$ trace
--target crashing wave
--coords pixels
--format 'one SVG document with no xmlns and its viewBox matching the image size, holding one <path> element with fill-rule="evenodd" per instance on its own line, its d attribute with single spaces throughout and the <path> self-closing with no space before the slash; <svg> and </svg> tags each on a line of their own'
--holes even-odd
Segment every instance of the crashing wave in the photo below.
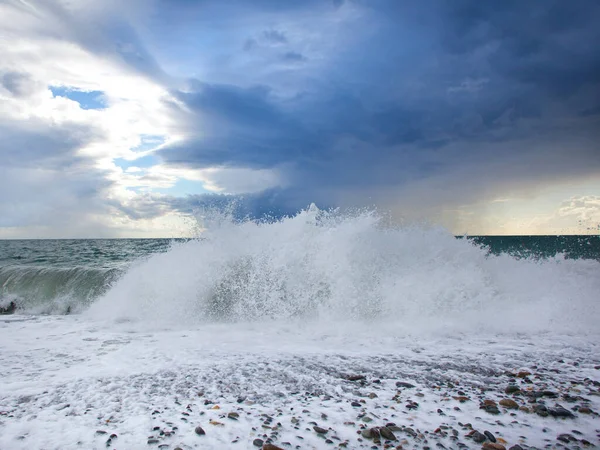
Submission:
<svg viewBox="0 0 600 450">
<path fill-rule="evenodd" d="M 375 213 L 369 211 L 346 213 L 320 211 L 314 206 L 294 216 L 268 223 L 220 221 L 203 234 L 203 239 L 173 245 L 168 253 L 158 254 L 128 270 L 85 314 L 100 318 L 135 320 L 172 325 L 218 321 L 235 322 L 260 322 L 276 320 L 324 321 L 330 323 L 345 321 L 365 321 L 395 323 L 401 328 L 457 327 L 465 329 L 480 328 L 519 331 L 543 331 L 573 327 L 594 329 L 600 316 L 596 293 L 600 288 L 597 261 L 556 258 L 544 260 L 516 259 L 506 255 L 492 255 L 468 240 L 457 239 L 445 230 L 434 228 L 392 226 Z"/>
</svg>

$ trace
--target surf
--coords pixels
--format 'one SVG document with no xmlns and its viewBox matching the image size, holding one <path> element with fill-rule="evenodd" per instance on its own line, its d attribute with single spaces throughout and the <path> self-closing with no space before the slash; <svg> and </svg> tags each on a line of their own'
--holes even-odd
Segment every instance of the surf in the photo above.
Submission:
<svg viewBox="0 0 600 450">
<path fill-rule="evenodd" d="M 202 238 L 183 243 L 174 243 L 167 252 L 154 255 L 133 266 L 83 313 L 87 316 L 101 319 L 155 323 L 166 327 L 212 323 L 261 323 L 294 321 L 320 323 L 366 323 L 372 326 L 383 325 L 400 330 L 421 330 L 442 329 L 523 333 L 559 331 L 593 332 L 600 317 L 596 292 L 600 290 L 599 263 L 593 260 L 569 260 L 559 256 L 541 260 L 490 254 L 486 249 L 467 239 L 457 239 L 446 230 L 434 227 L 393 225 L 376 211 L 323 211 L 313 205 L 294 216 L 270 221 L 234 220 L 230 217 L 207 218 Z"/>
</svg>

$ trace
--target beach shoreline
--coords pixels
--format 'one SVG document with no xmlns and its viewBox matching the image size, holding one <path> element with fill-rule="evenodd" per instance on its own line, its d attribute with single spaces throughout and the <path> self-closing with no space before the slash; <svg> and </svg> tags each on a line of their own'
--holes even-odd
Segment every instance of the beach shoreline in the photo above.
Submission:
<svg viewBox="0 0 600 450">
<path fill-rule="evenodd" d="M 596 336 L 544 336 L 543 341 L 535 337 L 513 336 L 374 336 L 369 343 L 359 329 L 355 335 L 330 332 L 284 331 L 286 327 L 266 329 L 257 324 L 236 332 L 243 325 L 233 324 L 194 329 L 149 332 L 126 325 L 110 329 L 79 317 L 29 317 L 15 315 L 0 324 L 1 356 L 4 363 L 0 392 L 0 448 L 171 448 L 260 448 L 267 443 L 282 448 L 492 448 L 573 448 L 599 445 L 600 363 Z"/>
</svg>

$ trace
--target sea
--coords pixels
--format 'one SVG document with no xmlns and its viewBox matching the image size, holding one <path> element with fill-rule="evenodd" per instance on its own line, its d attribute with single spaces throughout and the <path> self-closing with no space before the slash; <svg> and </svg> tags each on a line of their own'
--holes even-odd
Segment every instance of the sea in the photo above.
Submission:
<svg viewBox="0 0 600 450">
<path fill-rule="evenodd" d="M 549 272 L 569 267 L 593 265 L 600 260 L 600 235 L 532 236 L 453 236 L 440 229 L 390 228 L 377 227 L 377 217 L 366 215 L 341 219 L 323 218 L 303 229 L 294 229 L 296 219 L 266 224 L 239 223 L 217 231 L 215 237 L 202 236 L 196 239 L 74 239 L 0 240 L 0 307 L 6 309 L 12 303 L 17 314 L 70 314 L 84 312 L 100 298 L 102 303 L 127 286 L 131 296 L 142 301 L 144 295 L 171 305 L 192 294 L 199 305 L 220 294 L 220 301 L 230 305 L 232 301 L 245 302 L 241 297 L 258 297 L 264 302 L 272 301 L 301 310 L 317 303 L 325 306 L 350 285 L 359 298 L 350 299 L 345 293 L 343 301 L 362 302 L 360 297 L 371 298 L 377 290 L 378 303 L 403 302 L 396 289 L 403 287 L 412 292 L 425 288 L 415 283 L 414 279 L 428 278 L 428 290 L 441 281 L 449 278 L 455 282 L 440 284 L 433 296 L 461 296 L 466 303 L 482 294 L 475 285 L 490 280 L 499 261 L 515 267 L 547 267 Z M 238 242 L 237 248 L 227 247 L 229 238 L 223 235 L 224 243 L 214 243 L 221 233 L 235 233 L 239 230 L 246 242 Z M 165 272 L 182 269 L 180 274 L 165 279 L 155 265 L 162 265 Z M 167 288 L 172 283 L 185 286 L 190 292 L 177 294 Z M 391 278 L 395 287 L 392 300 L 385 291 Z M 494 288 L 489 281 L 479 287 Z M 502 294 L 495 285 L 495 296 Z M 258 310 L 252 319 L 261 318 Z M 204 311 L 211 317 L 210 307 Z M 246 235 L 251 227 L 253 236 Z M 370 224 L 363 229 L 365 219 Z M 184 268 L 194 268 L 192 274 Z"/>
<path fill-rule="evenodd" d="M 395 396 L 397 380 L 409 381 L 424 391 L 418 412 L 404 418 L 415 427 L 437 427 L 442 422 L 432 402 L 431 414 L 424 409 L 441 382 L 463 383 L 465 390 L 495 385 L 493 374 L 542 367 L 566 373 L 560 364 L 570 363 L 570 379 L 598 379 L 600 357 L 600 236 L 455 236 L 443 228 L 422 225 L 394 226 L 374 212 L 334 213 L 311 208 L 295 216 L 269 222 L 220 220 L 193 239 L 116 239 L 0 240 L 0 391 L 0 448 L 146 448 L 149 443 L 189 448 L 252 448 L 256 438 L 282 441 L 285 433 L 263 438 L 249 418 L 266 414 L 294 414 L 299 410 L 313 411 L 318 423 L 325 421 L 352 448 L 368 448 L 373 443 L 356 441 L 355 430 L 340 431 L 348 422 L 357 420 L 354 406 L 362 395 L 386 409 L 385 393 Z M 547 445 L 545 430 L 570 432 L 574 425 L 518 417 L 524 427 L 498 425 L 489 420 L 485 426 L 516 442 L 526 434 L 531 445 Z M 300 436 L 293 428 L 284 438 L 298 448 L 324 448 L 322 436 Z M 358 373 L 378 381 L 376 394 L 367 387 L 346 388 L 341 376 Z M 463 404 L 450 412 L 456 421 L 477 421 L 481 411 Z M 575 426 L 598 445 L 593 419 L 581 416 Z M 243 407 L 250 417 L 229 422 L 225 414 Z M 313 393 L 319 405 L 296 399 L 298 392 Z M 200 445 L 195 427 L 201 424 L 208 431 Z M 589 404 L 598 410 L 600 393 Z"/>
</svg>

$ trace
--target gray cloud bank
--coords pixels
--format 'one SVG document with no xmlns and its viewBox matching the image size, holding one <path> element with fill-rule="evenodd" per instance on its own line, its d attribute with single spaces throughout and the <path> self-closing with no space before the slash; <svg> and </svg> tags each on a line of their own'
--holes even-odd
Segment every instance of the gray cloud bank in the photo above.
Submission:
<svg viewBox="0 0 600 450">
<path fill-rule="evenodd" d="M 380 205 L 406 217 L 436 217 L 441 210 L 491 200 L 502 195 L 523 195 L 539 186 L 600 176 L 600 4 L 594 0 L 473 2 L 367 0 L 283 2 L 278 1 L 230 2 L 159 1 L 140 23 L 130 23 L 114 15 L 103 15 L 93 34 L 82 27 L 81 17 L 56 9 L 53 14 L 73 30 L 67 37 L 100 54 L 106 54 L 169 89 L 173 99 L 168 105 L 185 139 L 163 147 L 158 156 L 167 167 L 203 169 L 207 167 L 269 169 L 280 172 L 287 185 L 240 197 L 240 215 L 288 214 L 313 202 L 323 206 Z M 83 164 L 74 153 L 95 131 L 68 124 L 53 129 L 34 122 L 21 126 L 0 122 L 4 170 L 26 164 L 63 165 Z M 149 195 L 137 204 L 113 204 L 131 218 L 152 218 L 173 210 L 189 213 L 198 207 L 232 200 L 213 195 L 180 197 Z M 185 59 L 195 44 L 200 47 L 204 76 L 192 78 L 170 76 L 166 61 L 181 58 L 184 65 L 194 63 Z M 26 96 L 27 76 L 13 72 L 0 74 L 0 83 L 12 96 Z M 94 195 L 104 189 L 103 173 L 95 171 L 84 188 L 75 182 L 70 190 Z"/>
</svg>

